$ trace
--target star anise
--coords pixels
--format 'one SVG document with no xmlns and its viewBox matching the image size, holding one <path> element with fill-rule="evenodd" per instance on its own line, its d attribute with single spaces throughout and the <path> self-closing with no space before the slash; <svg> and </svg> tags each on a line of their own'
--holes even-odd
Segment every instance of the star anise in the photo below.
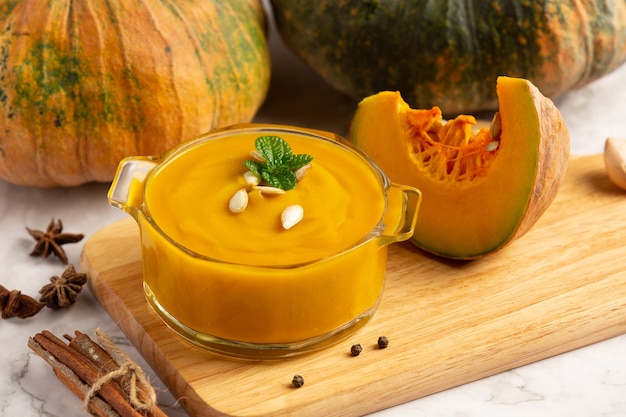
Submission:
<svg viewBox="0 0 626 417">
<path fill-rule="evenodd" d="M 2 319 L 4 319 L 12 317 L 25 318 L 33 316 L 39 312 L 45 305 L 45 304 L 39 302 L 33 298 L 27 295 L 21 294 L 21 292 L 17 290 L 8 290 L 4 287 L 0 285 L 0 310 Z"/>
<path fill-rule="evenodd" d="M 52 218 L 45 232 L 37 230 L 33 230 L 27 227 L 26 228 L 29 233 L 37 242 L 29 256 L 39 256 L 46 258 L 52 253 L 56 255 L 64 264 L 68 264 L 68 260 L 64 250 L 62 249 L 61 245 L 68 243 L 76 243 L 83 239 L 84 235 L 82 234 L 78 234 L 62 233 L 63 227 L 61 220 L 56 221 Z"/>
<path fill-rule="evenodd" d="M 39 301 L 43 303 L 49 308 L 56 309 L 67 307 L 74 303 L 83 286 L 87 281 L 87 275 L 83 273 L 77 273 L 73 265 L 70 264 L 60 277 L 54 276 L 49 279 L 51 283 L 44 286 L 40 291 L 41 296 Z"/>
</svg>

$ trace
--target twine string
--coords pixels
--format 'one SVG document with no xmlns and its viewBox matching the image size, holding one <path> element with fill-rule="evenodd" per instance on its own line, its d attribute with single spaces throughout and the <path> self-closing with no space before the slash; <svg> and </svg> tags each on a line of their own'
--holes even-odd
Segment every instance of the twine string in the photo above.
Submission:
<svg viewBox="0 0 626 417">
<path fill-rule="evenodd" d="M 84 403 L 86 410 L 89 410 L 89 404 L 92 398 L 97 395 L 101 388 L 109 382 L 118 378 L 127 378 L 130 386 L 122 388 L 128 396 L 130 404 L 136 409 L 142 411 L 149 411 L 156 403 L 156 395 L 154 389 L 149 382 L 148 378 L 140 367 L 123 351 L 119 348 L 103 330 L 97 328 L 94 333 L 103 349 L 108 353 L 119 368 L 105 374 L 97 380 L 94 383 L 85 396 Z"/>
</svg>

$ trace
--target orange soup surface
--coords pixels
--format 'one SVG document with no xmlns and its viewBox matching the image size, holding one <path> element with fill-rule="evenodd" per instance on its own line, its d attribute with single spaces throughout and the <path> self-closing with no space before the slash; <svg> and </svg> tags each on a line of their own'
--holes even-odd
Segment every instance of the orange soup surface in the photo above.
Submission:
<svg viewBox="0 0 626 417">
<path fill-rule="evenodd" d="M 259 133 L 209 140 L 190 152 L 183 152 L 152 175 L 146 187 L 145 199 L 151 216 L 164 233 L 183 246 L 199 254 L 221 261 L 254 265 L 286 265 L 302 263 L 326 257 L 348 248 L 368 234 L 376 225 L 384 212 L 384 198 L 377 173 L 363 160 L 354 156 L 350 151 L 323 140 L 285 134 L 280 135 L 291 147 L 294 154 L 305 153 L 313 156 L 312 167 L 293 189 L 281 195 L 270 195 L 254 190 L 248 193 L 250 202 L 242 213 L 235 214 L 229 210 L 228 203 L 233 194 L 246 185 L 243 174 L 247 169 L 242 162 L 251 158 L 250 152 Z M 281 213 L 288 205 L 300 205 L 304 211 L 303 220 L 286 231 L 281 224 Z"/>
</svg>

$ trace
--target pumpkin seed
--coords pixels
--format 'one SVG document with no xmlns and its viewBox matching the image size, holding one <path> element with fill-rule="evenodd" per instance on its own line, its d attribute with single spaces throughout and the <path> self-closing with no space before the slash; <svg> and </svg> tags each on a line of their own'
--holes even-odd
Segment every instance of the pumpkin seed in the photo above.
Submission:
<svg viewBox="0 0 626 417">
<path fill-rule="evenodd" d="M 257 151 L 256 150 L 252 150 L 251 152 L 250 150 L 250 156 L 255 160 L 259 162 L 265 162 L 265 160 L 263 156 Z"/>
<path fill-rule="evenodd" d="M 245 179 L 246 184 L 254 186 L 258 185 L 261 181 L 261 177 L 257 174 L 251 171 L 248 171 L 243 174 L 244 181 Z"/>
<path fill-rule="evenodd" d="M 291 228 L 301 221 L 303 218 L 304 211 L 302 206 L 298 205 L 291 205 L 286 207 L 281 214 L 281 221 L 283 228 L 287 230 Z"/>
<path fill-rule="evenodd" d="M 229 210 L 234 213 L 239 213 L 243 212 L 246 208 L 248 204 L 249 199 L 247 191 L 244 189 L 239 189 L 231 198 L 229 202 Z"/>
<path fill-rule="evenodd" d="M 297 169 L 294 173 L 297 181 L 301 180 L 308 171 L 308 170 L 313 166 L 309 163 Z"/>
<path fill-rule="evenodd" d="M 499 142 L 495 141 L 491 141 L 493 142 L 490 142 L 486 145 L 485 150 L 489 152 L 494 151 L 499 147 Z"/>
<path fill-rule="evenodd" d="M 259 191 L 263 194 L 272 195 L 280 195 L 285 194 L 286 191 L 282 189 L 276 187 L 268 186 L 260 185 L 262 186 L 256 186 L 255 189 Z"/>
<path fill-rule="evenodd" d="M 500 117 L 499 112 L 495 112 L 495 113 L 490 126 L 490 135 L 493 141 L 498 141 L 501 135 L 501 121 Z"/>
</svg>

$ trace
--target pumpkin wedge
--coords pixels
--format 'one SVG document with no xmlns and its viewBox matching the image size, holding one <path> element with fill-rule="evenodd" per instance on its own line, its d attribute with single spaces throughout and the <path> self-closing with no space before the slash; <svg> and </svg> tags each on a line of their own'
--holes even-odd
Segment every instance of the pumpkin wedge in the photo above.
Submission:
<svg viewBox="0 0 626 417">
<path fill-rule="evenodd" d="M 412 241 L 421 248 L 436 255 L 456 259 L 475 259 L 500 249 L 529 230 L 554 199 L 567 168 L 570 143 L 569 132 L 560 113 L 551 100 L 543 96 L 529 80 L 499 76 L 496 88 L 500 108 L 490 126 L 479 128 L 475 117 L 464 114 L 448 121 L 442 119 L 441 111 L 437 106 L 427 110 L 411 109 L 398 92 L 385 91 L 367 97 L 359 103 L 351 125 L 350 140 L 373 159 L 394 182 L 415 186 L 423 192 L 423 199 L 415 232 Z"/>
</svg>

